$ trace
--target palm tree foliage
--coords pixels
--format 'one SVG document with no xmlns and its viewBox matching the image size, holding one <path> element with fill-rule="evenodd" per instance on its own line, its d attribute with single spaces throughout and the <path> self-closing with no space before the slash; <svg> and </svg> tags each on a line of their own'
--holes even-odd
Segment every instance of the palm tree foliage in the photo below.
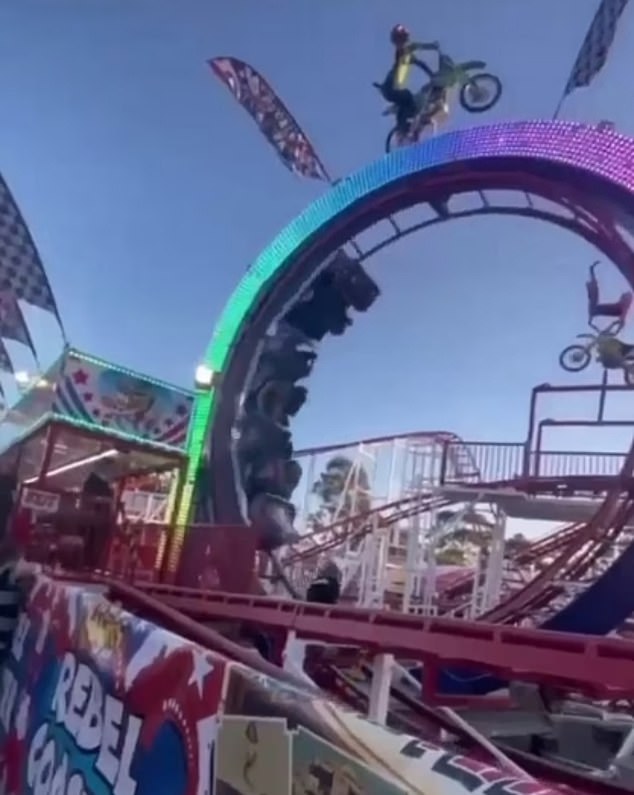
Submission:
<svg viewBox="0 0 634 795">
<path fill-rule="evenodd" d="M 372 506 L 371 486 L 368 472 L 363 466 L 356 464 L 348 457 L 341 455 L 337 455 L 330 459 L 312 487 L 312 493 L 317 496 L 319 502 L 317 510 L 312 514 L 311 518 L 315 524 L 325 525 L 331 523 L 337 519 L 343 519 L 369 511 Z"/>
</svg>

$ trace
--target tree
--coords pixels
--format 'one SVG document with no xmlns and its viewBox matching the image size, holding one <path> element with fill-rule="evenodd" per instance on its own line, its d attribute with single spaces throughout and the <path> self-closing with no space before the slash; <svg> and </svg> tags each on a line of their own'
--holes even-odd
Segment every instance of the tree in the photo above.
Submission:
<svg viewBox="0 0 634 795">
<path fill-rule="evenodd" d="M 447 524 L 461 516 L 456 526 L 444 533 L 438 540 L 436 557 L 438 562 L 456 564 L 467 564 L 469 556 L 469 552 L 474 553 L 487 554 L 491 544 L 493 527 L 492 523 L 476 511 L 468 510 L 460 516 L 458 511 L 448 509 L 438 512 L 437 517 L 439 524 Z M 516 533 L 505 540 L 505 557 L 512 558 L 527 549 L 531 543 L 522 533 Z"/>
<path fill-rule="evenodd" d="M 372 506 L 372 499 L 369 475 L 363 466 L 355 463 L 348 457 L 339 455 L 332 458 L 328 461 L 324 470 L 312 486 L 312 493 L 318 497 L 319 505 L 317 509 L 311 516 L 312 522 L 316 525 L 328 525 L 338 520 L 343 519 L 369 511 Z"/>
<path fill-rule="evenodd" d="M 439 549 L 436 554 L 436 563 L 443 565 L 452 565 L 463 566 L 467 564 L 465 550 L 457 546 L 446 546 L 446 547 Z"/>
<path fill-rule="evenodd" d="M 437 517 L 438 522 L 441 527 L 457 520 L 455 526 L 443 533 L 438 540 L 436 557 L 439 562 L 447 563 L 446 558 L 451 558 L 451 563 L 467 564 L 470 551 L 472 558 L 474 552 L 486 553 L 490 547 L 492 536 L 493 524 L 482 515 L 471 509 L 464 512 L 446 509 L 438 512 Z"/>
</svg>

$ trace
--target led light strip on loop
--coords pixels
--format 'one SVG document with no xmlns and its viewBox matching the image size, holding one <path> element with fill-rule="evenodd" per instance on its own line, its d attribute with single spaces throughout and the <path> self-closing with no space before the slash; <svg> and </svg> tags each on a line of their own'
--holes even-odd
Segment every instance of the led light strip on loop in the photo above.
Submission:
<svg viewBox="0 0 634 795">
<path fill-rule="evenodd" d="M 207 350 L 204 363 L 212 371 L 226 372 L 233 348 L 241 334 L 252 308 L 263 296 L 269 283 L 288 267 L 292 267 L 305 243 L 322 235 L 328 236 L 328 229 L 343 212 L 349 213 L 358 206 L 369 206 L 398 183 L 412 177 L 420 177 L 446 166 L 470 168 L 471 163 L 490 161 L 493 169 L 517 163 L 517 172 L 542 169 L 559 164 L 604 182 L 606 186 L 634 193 L 634 141 L 610 130 L 561 121 L 531 121 L 498 124 L 448 133 L 396 151 L 343 180 L 312 204 L 280 233 L 260 255 L 241 280 L 222 313 Z M 218 402 L 217 388 L 197 390 L 188 448 L 189 464 L 177 519 L 180 527 L 171 562 L 175 565 L 191 510 L 195 483 L 208 435 L 212 427 Z M 416 191 L 412 191 L 410 206 L 419 202 Z"/>
</svg>

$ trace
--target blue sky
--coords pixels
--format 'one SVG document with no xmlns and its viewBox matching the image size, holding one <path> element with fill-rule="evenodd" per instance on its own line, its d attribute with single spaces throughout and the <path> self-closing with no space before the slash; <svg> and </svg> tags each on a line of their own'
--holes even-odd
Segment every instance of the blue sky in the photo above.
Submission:
<svg viewBox="0 0 634 795">
<path fill-rule="evenodd" d="M 405 22 L 419 39 L 436 39 L 457 59 L 483 58 L 505 83 L 503 101 L 485 118 L 468 117 L 457 109 L 449 126 L 552 115 L 598 0 L 487 1 L 349 0 L 342 2 L 167 0 L 0 0 L 0 167 L 27 219 L 47 267 L 70 340 L 77 347 L 180 384 L 189 385 L 220 310 L 248 264 L 285 224 L 324 189 L 320 184 L 301 181 L 283 169 L 247 116 L 205 66 L 207 58 L 227 53 L 248 60 L 269 78 L 315 143 L 333 174 L 348 173 L 381 155 L 387 122 L 371 82 L 383 76 L 391 60 L 387 34 L 394 22 Z M 296 423 L 296 440 L 303 445 L 426 428 L 451 428 L 470 440 L 523 438 L 529 393 L 535 383 L 567 381 L 557 367 L 557 354 L 585 324 L 584 278 L 595 253 L 586 244 L 557 229 L 527 221 L 493 218 L 446 224 L 384 252 L 369 265 L 384 294 L 368 314 L 357 318 L 346 339 L 326 342 L 312 381 L 310 402 Z M 634 38 L 634 11 L 625 14 L 609 64 L 590 89 L 576 92 L 565 105 L 562 117 L 592 122 L 611 118 L 623 132 L 634 134 L 628 43 Z M 53 358 L 62 344 L 50 319 L 30 311 L 36 341 L 46 362 Z M 602 271 L 607 293 L 621 292 L 621 279 L 608 264 Z M 619 432 L 613 444 L 625 447 Z"/>
</svg>

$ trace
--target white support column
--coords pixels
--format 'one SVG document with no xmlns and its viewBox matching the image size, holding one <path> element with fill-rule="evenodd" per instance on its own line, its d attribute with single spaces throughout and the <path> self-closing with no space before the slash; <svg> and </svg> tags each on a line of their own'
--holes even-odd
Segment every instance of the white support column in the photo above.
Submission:
<svg viewBox="0 0 634 795">
<path fill-rule="evenodd" d="M 481 591 L 480 584 L 482 573 L 482 567 L 481 552 L 478 550 L 475 562 L 473 583 L 470 602 L 466 612 L 465 619 L 473 619 L 477 617 L 479 613 L 480 597 Z"/>
<path fill-rule="evenodd" d="M 307 525 L 307 519 L 310 514 L 310 508 L 311 498 L 313 495 L 312 488 L 315 481 L 315 465 L 316 453 L 311 453 L 309 457 L 308 466 L 304 468 L 304 472 L 302 478 L 304 482 L 303 489 L 304 489 L 299 521 L 295 525 L 300 527 L 300 532 L 306 532 L 308 528 Z"/>
<path fill-rule="evenodd" d="M 421 567 L 421 546 L 423 542 L 421 531 L 421 515 L 418 513 L 410 519 L 411 524 L 407 533 L 407 542 L 405 568 L 405 578 L 402 605 L 402 611 L 406 613 L 409 612 L 412 600 L 412 597 L 416 595 L 416 586 L 419 579 L 418 574 Z"/>
<path fill-rule="evenodd" d="M 425 615 L 435 615 L 435 600 L 437 585 L 436 545 L 438 532 L 436 511 L 433 508 L 429 515 L 429 529 L 426 535 L 424 553 L 424 569 L 425 575 L 422 599 L 422 608 Z"/>
<path fill-rule="evenodd" d="M 505 543 L 506 515 L 500 510 L 496 510 L 494 526 L 492 531 L 490 548 L 486 565 L 485 579 L 480 602 L 478 606 L 481 612 L 486 611 L 494 606 L 499 600 L 503 580 Z"/>
<path fill-rule="evenodd" d="M 385 725 L 387 718 L 391 685 L 392 671 L 394 664 L 394 656 L 391 654 L 379 654 L 374 659 L 372 669 L 372 677 L 369 696 L 368 717 L 371 720 L 381 725 Z"/>
</svg>

